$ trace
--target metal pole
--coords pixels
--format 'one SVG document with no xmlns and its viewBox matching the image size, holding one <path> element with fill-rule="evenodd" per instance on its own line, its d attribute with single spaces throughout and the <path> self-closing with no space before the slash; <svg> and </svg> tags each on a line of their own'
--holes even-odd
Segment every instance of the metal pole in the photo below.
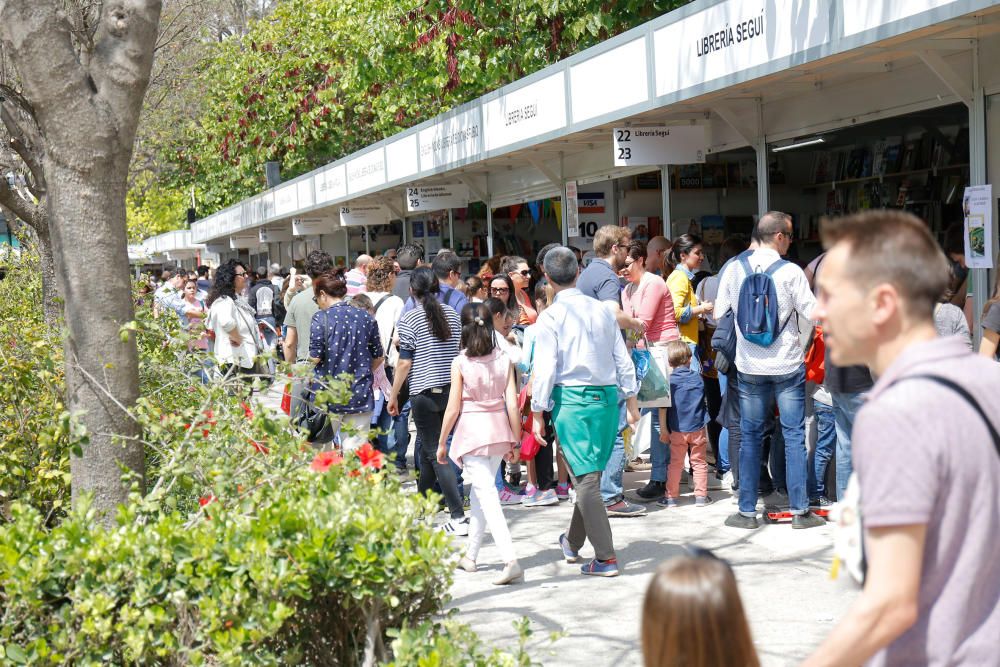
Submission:
<svg viewBox="0 0 1000 667">
<path fill-rule="evenodd" d="M 980 48 L 978 40 L 973 47 L 973 92 L 972 105 L 969 110 L 970 172 L 970 185 L 983 185 L 987 183 L 986 98 L 980 75 Z M 974 344 L 977 350 L 981 339 L 981 316 L 985 303 L 990 297 L 988 279 L 989 269 L 970 269 L 973 304 L 973 334 Z M 993 219 L 994 231 L 994 247 L 986 250 L 996 256 L 996 240 L 997 221 Z M 1000 267 L 994 267 L 994 272 Z"/>
<path fill-rule="evenodd" d="M 455 243 L 454 230 L 454 226 L 453 211 L 450 207 L 447 211 L 448 213 L 449 236 L 450 242 L 450 249 L 454 251 L 456 247 Z"/>
<path fill-rule="evenodd" d="M 564 180 L 562 184 L 561 199 L 562 204 L 561 209 L 561 241 L 563 246 L 569 246 L 569 233 L 568 202 L 568 198 L 566 194 L 566 184 Z"/>
<path fill-rule="evenodd" d="M 671 227 L 671 221 L 672 217 L 671 210 L 669 165 L 661 165 L 660 169 L 661 175 L 661 201 L 663 221 L 663 230 L 662 235 L 666 238 L 670 238 L 672 234 Z"/>
<path fill-rule="evenodd" d="M 345 239 L 345 268 L 350 268 L 350 231 L 348 227 L 344 227 Z"/>
<path fill-rule="evenodd" d="M 365 239 L 365 249 L 366 254 L 371 255 L 370 248 L 370 229 L 367 225 L 364 227 Z"/>
<path fill-rule="evenodd" d="M 762 102 L 759 97 L 756 101 L 757 131 L 757 139 L 755 145 L 757 168 L 758 212 L 759 216 L 763 216 L 769 210 L 769 177 L 767 155 L 767 146 L 763 120 Z"/>
<path fill-rule="evenodd" d="M 493 226 L 493 212 L 492 208 L 491 197 L 487 196 L 487 200 L 486 204 L 487 210 L 487 253 L 488 257 L 492 257 L 494 253 Z"/>
</svg>

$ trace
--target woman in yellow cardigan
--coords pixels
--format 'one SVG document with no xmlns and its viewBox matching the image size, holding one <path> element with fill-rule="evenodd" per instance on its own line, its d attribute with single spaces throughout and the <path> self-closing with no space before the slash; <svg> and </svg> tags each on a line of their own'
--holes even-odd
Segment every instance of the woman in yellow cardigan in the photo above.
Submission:
<svg viewBox="0 0 1000 667">
<path fill-rule="evenodd" d="M 714 304 L 710 302 L 699 303 L 692 282 L 694 276 L 704 261 L 704 257 L 701 238 L 693 234 L 684 234 L 674 241 L 670 254 L 670 261 L 675 264 L 675 269 L 666 280 L 674 304 L 676 320 L 678 324 L 681 338 L 692 350 L 691 368 L 701 372 L 701 364 L 697 348 L 699 325 L 698 321 L 700 316 L 713 310 Z"/>
</svg>

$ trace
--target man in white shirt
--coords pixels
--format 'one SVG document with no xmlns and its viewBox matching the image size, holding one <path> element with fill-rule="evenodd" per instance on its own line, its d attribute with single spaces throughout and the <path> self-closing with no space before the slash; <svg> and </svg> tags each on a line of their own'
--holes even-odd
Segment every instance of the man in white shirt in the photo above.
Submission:
<svg viewBox="0 0 1000 667">
<path fill-rule="evenodd" d="M 545 275 L 553 291 L 553 303 L 539 317 L 534 328 L 536 332 L 532 396 L 533 434 L 545 444 L 544 411 L 551 411 L 553 423 L 572 476 L 577 495 L 569 530 L 558 539 L 566 562 L 577 562 L 584 542 L 589 538 L 595 550 L 595 559 L 582 566 L 581 574 L 611 577 L 619 574 L 608 517 L 601 495 L 601 477 L 611 457 L 619 421 L 619 387 L 627 402 L 629 424 L 635 424 L 639 418 L 636 400 L 638 385 L 633 365 L 613 314 L 609 309 L 594 306 L 593 300 L 575 288 L 580 266 L 571 250 L 560 247 L 548 251 L 543 262 Z"/>
<path fill-rule="evenodd" d="M 807 461 L 804 424 L 805 402 L 805 375 L 804 360 L 795 313 L 809 321 L 816 302 L 803 271 L 793 263 L 784 262 L 772 275 L 777 296 L 778 330 L 774 342 L 766 347 L 746 340 L 738 325 L 736 361 L 740 407 L 741 444 L 740 449 L 739 512 L 726 519 L 726 526 L 750 529 L 757 528 L 756 508 L 764 423 L 776 399 L 785 442 L 786 480 L 794 528 L 807 528 L 824 525 L 824 520 L 810 512 L 806 487 Z M 748 275 L 747 264 L 752 272 L 765 272 L 787 252 L 793 237 L 792 219 L 788 214 L 773 211 L 762 216 L 755 231 L 759 247 L 723 273 L 715 306 L 715 316 L 718 320 L 732 308 L 738 324 L 740 289 Z"/>
</svg>

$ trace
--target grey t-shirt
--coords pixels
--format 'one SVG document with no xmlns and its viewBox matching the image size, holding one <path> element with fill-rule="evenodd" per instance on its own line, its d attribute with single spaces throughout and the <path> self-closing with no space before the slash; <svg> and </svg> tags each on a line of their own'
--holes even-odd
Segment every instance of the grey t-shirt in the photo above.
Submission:
<svg viewBox="0 0 1000 667">
<path fill-rule="evenodd" d="M 982 319 L 981 324 L 982 328 L 994 332 L 1000 332 L 1000 302 L 995 302 L 989 307 Z"/>
<path fill-rule="evenodd" d="M 935 326 L 939 336 L 943 337 L 956 336 L 962 339 L 970 351 L 973 349 L 971 334 L 964 312 L 958 307 L 950 303 L 942 303 L 935 306 L 934 315 Z"/>
<path fill-rule="evenodd" d="M 620 303 L 621 285 L 617 275 L 608 262 L 602 259 L 594 259 L 581 273 L 578 279 L 576 287 L 585 295 L 600 301 L 612 301 Z"/>
<path fill-rule="evenodd" d="M 286 326 L 295 328 L 297 337 L 296 361 L 303 361 L 309 358 L 310 336 L 312 317 L 319 309 L 313 299 L 314 293 L 312 289 L 305 289 L 294 296 L 289 305 L 284 322 Z"/>
<path fill-rule="evenodd" d="M 1000 418 L 994 400 L 1000 393 L 1000 365 L 971 353 L 961 340 L 953 336 L 916 344 L 905 350 L 879 379 L 858 415 L 853 432 L 853 460 L 861 487 L 861 510 L 866 528 L 925 525 L 926 533 L 918 597 L 918 617 L 914 625 L 870 661 L 870 665 L 996 665 L 1000 620 L 1000 560 L 997 556 L 997 537 L 1000 533 L 1000 459 L 981 417 L 954 391 L 927 380 L 912 379 L 893 384 L 907 375 L 932 374 L 951 379 L 973 395 L 1000 431 Z"/>
</svg>

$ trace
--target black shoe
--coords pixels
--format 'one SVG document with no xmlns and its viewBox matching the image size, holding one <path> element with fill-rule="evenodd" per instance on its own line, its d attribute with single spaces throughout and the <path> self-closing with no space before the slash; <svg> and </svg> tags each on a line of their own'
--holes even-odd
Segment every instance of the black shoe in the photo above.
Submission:
<svg viewBox="0 0 1000 667">
<path fill-rule="evenodd" d="M 809 502 L 810 509 L 828 509 L 834 505 L 835 503 L 824 496 L 815 499 L 811 499 Z"/>
<path fill-rule="evenodd" d="M 635 495 L 643 501 L 653 501 L 665 494 L 665 482 L 651 480 L 643 487 L 635 490 Z"/>
<path fill-rule="evenodd" d="M 793 516 L 792 521 L 792 529 L 804 529 L 822 526 L 826 524 L 826 521 L 821 517 L 815 514 L 810 511 L 800 515 Z"/>
<path fill-rule="evenodd" d="M 725 519 L 725 525 L 731 527 L 746 529 L 756 529 L 760 526 L 756 517 L 748 517 L 738 513 L 734 513 Z"/>
</svg>

